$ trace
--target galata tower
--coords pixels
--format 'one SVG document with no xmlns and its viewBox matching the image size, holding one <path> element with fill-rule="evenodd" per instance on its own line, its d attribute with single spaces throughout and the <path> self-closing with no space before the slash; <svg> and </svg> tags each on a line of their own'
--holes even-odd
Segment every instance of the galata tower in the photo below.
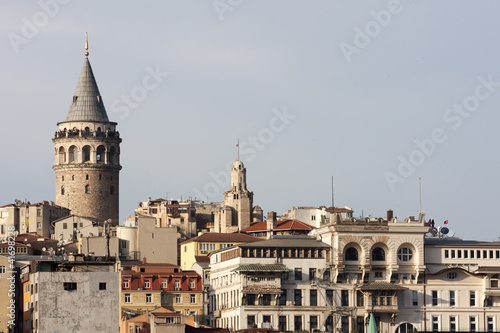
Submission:
<svg viewBox="0 0 500 333">
<path fill-rule="evenodd" d="M 109 219 L 112 225 L 117 225 L 119 221 L 119 173 L 121 169 L 120 160 L 120 147 L 121 139 L 116 129 L 117 123 L 109 121 L 88 57 L 88 40 L 84 46 L 86 48 L 84 64 L 65 121 L 57 123 L 58 129 L 53 140 L 55 147 L 55 163 L 53 167 L 56 175 L 56 204 L 70 209 L 73 215 L 93 218 L 101 222 Z"/>
</svg>

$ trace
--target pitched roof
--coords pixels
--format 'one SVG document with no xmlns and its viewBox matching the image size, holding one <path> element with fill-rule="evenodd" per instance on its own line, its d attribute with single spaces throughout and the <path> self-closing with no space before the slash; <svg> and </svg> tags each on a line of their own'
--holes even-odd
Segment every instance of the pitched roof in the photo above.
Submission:
<svg viewBox="0 0 500 333">
<path fill-rule="evenodd" d="M 199 236 L 189 239 L 180 244 L 186 244 L 192 242 L 253 242 L 261 240 L 261 239 L 255 237 L 240 233 L 206 233 Z"/>
<path fill-rule="evenodd" d="M 76 121 L 98 121 L 109 122 L 108 118 L 97 84 L 88 58 L 85 58 L 84 64 L 78 81 L 71 105 L 65 121 L 67 122 Z"/>
<path fill-rule="evenodd" d="M 276 226 L 273 230 L 311 230 L 315 228 L 305 223 L 298 220 L 283 220 L 281 221 L 277 221 Z M 267 230 L 267 222 L 258 222 L 252 223 L 250 227 L 242 230 L 242 232 L 252 232 L 263 231 Z"/>
<path fill-rule="evenodd" d="M 268 247 L 272 248 L 276 247 L 289 248 L 298 248 L 302 247 L 307 248 L 330 248 L 330 246 L 323 242 L 319 241 L 314 238 L 306 237 L 283 237 L 278 237 L 266 240 L 262 240 L 246 244 L 241 244 L 237 247 L 244 248 L 255 248 L 262 247 L 266 248 Z"/>
</svg>

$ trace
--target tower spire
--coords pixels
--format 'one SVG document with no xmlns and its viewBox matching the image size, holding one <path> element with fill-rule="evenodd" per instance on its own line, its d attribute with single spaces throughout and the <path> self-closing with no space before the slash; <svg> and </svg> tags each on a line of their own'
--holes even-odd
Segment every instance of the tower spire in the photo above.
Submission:
<svg viewBox="0 0 500 333">
<path fill-rule="evenodd" d="M 89 54 L 88 49 L 88 34 L 86 31 L 86 36 L 85 47 L 86 53 L 85 51 L 85 55 L 87 58 Z"/>
</svg>

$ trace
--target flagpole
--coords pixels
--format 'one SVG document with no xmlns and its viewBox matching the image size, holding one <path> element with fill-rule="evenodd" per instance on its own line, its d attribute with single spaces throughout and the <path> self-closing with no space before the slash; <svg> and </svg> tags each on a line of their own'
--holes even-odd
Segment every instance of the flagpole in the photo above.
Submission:
<svg viewBox="0 0 500 333">
<path fill-rule="evenodd" d="M 421 179 L 419 176 L 419 213 L 423 212 L 422 211 L 422 206 L 421 191 Z"/>
<path fill-rule="evenodd" d="M 237 152 L 237 158 L 238 156 L 237 160 L 239 161 L 240 160 L 239 155 L 239 138 L 238 136 L 238 140 L 237 149 L 238 147 Z"/>
</svg>

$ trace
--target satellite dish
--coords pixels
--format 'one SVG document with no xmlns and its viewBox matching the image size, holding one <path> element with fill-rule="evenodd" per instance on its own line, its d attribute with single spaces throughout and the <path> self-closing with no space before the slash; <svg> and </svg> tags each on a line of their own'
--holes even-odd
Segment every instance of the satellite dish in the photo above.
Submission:
<svg viewBox="0 0 500 333">
<path fill-rule="evenodd" d="M 445 235 L 449 233 L 449 228 L 445 227 L 441 228 L 441 232 L 444 236 Z"/>
<path fill-rule="evenodd" d="M 438 232 L 438 231 L 435 227 L 431 227 L 433 228 L 430 228 L 428 232 L 432 234 L 434 237 Z"/>
<path fill-rule="evenodd" d="M 323 324 L 320 328 L 321 333 L 322 332 L 325 332 L 326 330 L 326 328 Z"/>
</svg>

